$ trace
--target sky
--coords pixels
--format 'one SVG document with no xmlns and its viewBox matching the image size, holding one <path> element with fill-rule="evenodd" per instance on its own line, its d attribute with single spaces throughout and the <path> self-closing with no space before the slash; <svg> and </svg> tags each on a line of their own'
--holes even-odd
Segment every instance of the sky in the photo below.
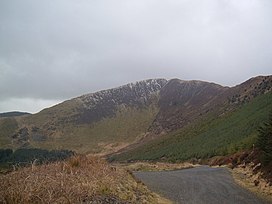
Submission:
<svg viewBox="0 0 272 204">
<path fill-rule="evenodd" d="M 115 87 L 128 83 L 151 78 L 177 78 L 185 80 L 200 80 L 213 82 L 226 86 L 234 86 L 254 76 L 272 74 L 272 0 L 266 0 L 130 0 L 1 0 L 0 5 L 0 112 L 15 111 L 25 111 L 34 113 L 68 99 L 84 94 Z"/>
</svg>

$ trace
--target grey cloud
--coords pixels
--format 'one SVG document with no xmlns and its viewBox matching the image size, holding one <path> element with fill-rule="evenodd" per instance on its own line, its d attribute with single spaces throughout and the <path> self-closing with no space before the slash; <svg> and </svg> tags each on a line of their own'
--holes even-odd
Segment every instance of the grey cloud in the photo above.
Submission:
<svg viewBox="0 0 272 204">
<path fill-rule="evenodd" d="M 81 0 L 77 1 L 69 0 L 44 1 L 28 0 L 1 0 L 0 7 L 0 100 L 7 101 L 16 98 L 28 101 L 32 100 L 46 100 L 59 101 L 86 93 L 117 86 L 129 82 L 148 78 L 163 77 L 167 78 L 198 79 L 216 82 L 225 85 L 234 85 L 243 81 L 252 76 L 271 73 L 272 57 L 272 2 L 268 0 L 203 0 L 140 0 L 136 1 L 126 0 L 107 1 L 103 0 Z M 6 105 L 1 105 L 4 111 Z"/>
</svg>

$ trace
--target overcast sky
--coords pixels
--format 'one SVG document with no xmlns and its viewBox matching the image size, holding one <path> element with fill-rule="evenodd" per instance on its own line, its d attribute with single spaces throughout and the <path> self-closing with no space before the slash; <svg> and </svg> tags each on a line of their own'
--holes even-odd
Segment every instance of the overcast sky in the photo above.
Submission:
<svg viewBox="0 0 272 204">
<path fill-rule="evenodd" d="M 253 76 L 272 74 L 272 0 L 117 0 L 0 0 L 0 112 L 18 110 L 22 111 L 35 112 L 59 102 L 84 94 L 132 82 L 150 78 L 178 78 L 187 80 L 196 79 L 215 82 L 223 85 L 232 86 L 240 83 Z"/>
</svg>

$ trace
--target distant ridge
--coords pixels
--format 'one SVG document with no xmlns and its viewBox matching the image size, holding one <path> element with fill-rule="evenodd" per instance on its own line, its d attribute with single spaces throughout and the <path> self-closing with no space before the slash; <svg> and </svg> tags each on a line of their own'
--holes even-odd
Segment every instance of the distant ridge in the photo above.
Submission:
<svg viewBox="0 0 272 204">
<path fill-rule="evenodd" d="M 6 117 L 13 117 L 25 115 L 30 115 L 30 113 L 25 112 L 13 111 L 12 112 L 8 112 L 0 113 L 0 116 L 1 118 Z"/>
</svg>

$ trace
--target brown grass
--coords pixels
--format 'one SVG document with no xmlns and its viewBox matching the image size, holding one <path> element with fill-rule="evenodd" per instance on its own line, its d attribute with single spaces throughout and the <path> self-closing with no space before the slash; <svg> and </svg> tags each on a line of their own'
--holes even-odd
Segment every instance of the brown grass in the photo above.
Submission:
<svg viewBox="0 0 272 204">
<path fill-rule="evenodd" d="M 174 163 L 156 162 L 135 162 L 133 163 L 122 163 L 118 164 L 118 163 L 115 165 L 120 165 L 124 167 L 126 169 L 130 171 L 163 171 L 178 170 L 192 168 L 196 166 L 198 166 L 191 163 L 186 162 L 180 163 Z"/>
<path fill-rule="evenodd" d="M 150 192 L 143 184 L 134 180 L 131 175 L 124 170 L 117 167 L 110 166 L 107 162 L 96 157 L 76 156 L 64 162 L 59 162 L 45 165 L 35 166 L 20 169 L 5 175 L 0 175 L 0 203 L 81 203 L 86 202 L 91 204 L 93 200 L 99 203 L 107 203 L 111 201 L 111 203 L 158 203 L 158 197 Z"/>
<path fill-rule="evenodd" d="M 268 201 L 272 203 L 272 187 L 268 181 L 266 179 L 262 178 L 262 172 L 254 172 L 254 167 L 257 166 L 253 163 L 249 163 L 248 165 L 239 165 L 235 168 L 230 170 L 232 174 L 234 179 L 238 184 L 263 198 Z"/>
</svg>

